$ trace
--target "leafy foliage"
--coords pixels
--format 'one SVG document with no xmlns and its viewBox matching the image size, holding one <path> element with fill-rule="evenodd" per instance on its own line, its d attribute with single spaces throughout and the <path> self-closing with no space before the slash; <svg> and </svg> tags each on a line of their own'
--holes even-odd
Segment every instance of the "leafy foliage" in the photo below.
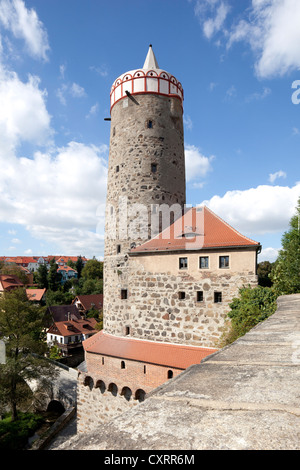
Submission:
<svg viewBox="0 0 300 470">
<path fill-rule="evenodd" d="M 280 250 L 279 254 L 271 273 L 271 279 L 273 282 L 274 288 L 278 295 L 284 295 L 298 293 L 300 292 L 300 216 L 300 198 L 296 210 L 296 215 L 291 218 L 290 225 L 290 229 L 286 232 L 284 234 L 282 238 L 282 250 Z"/>
<path fill-rule="evenodd" d="M 12 420 L 11 416 L 7 416 L 2 420 L 0 422 L 0 450 L 22 450 L 25 446 L 29 437 L 33 435 L 35 431 L 40 425 L 43 421 L 43 418 L 41 416 L 30 413 L 19 413 L 17 422 Z"/>
<path fill-rule="evenodd" d="M 230 330 L 226 333 L 226 337 L 222 339 L 224 345 L 229 344 L 234 341 L 239 337 L 244 335 L 251 329 L 259 323 L 263 321 L 275 312 L 277 307 L 276 300 L 277 296 L 275 291 L 273 289 L 266 287 L 259 286 L 254 288 L 249 287 L 240 289 L 238 298 L 234 298 L 230 305 L 231 310 L 228 314 L 228 316 L 231 320 Z"/>
</svg>

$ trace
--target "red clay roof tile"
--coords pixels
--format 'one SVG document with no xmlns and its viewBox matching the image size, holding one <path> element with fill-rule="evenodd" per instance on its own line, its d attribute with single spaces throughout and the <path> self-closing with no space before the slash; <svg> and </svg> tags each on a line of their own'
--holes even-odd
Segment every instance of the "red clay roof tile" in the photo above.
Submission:
<svg viewBox="0 0 300 470">
<path fill-rule="evenodd" d="M 217 351 L 216 349 L 162 342 L 158 342 L 128 337 L 120 337 L 111 335 L 102 331 L 83 342 L 83 347 L 87 353 L 92 353 L 149 363 L 181 369 L 183 370 L 192 365 L 199 363 L 207 356 Z"/>
</svg>

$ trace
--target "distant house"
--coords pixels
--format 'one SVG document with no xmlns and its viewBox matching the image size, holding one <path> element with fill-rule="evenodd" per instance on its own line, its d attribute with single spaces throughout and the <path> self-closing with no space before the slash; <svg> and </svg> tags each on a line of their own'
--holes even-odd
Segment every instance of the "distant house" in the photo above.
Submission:
<svg viewBox="0 0 300 470">
<path fill-rule="evenodd" d="M 63 284 L 67 281 L 73 279 L 77 279 L 78 275 L 77 271 L 70 267 L 66 265 L 61 265 L 63 266 L 59 266 L 57 270 L 57 273 L 61 274 L 61 283 Z"/>
<path fill-rule="evenodd" d="M 93 318 L 89 319 L 80 319 L 65 321 L 56 322 L 51 325 L 47 332 L 47 344 L 50 346 L 56 344 L 61 351 L 63 356 L 68 356 L 76 354 L 81 351 L 83 353 L 82 342 L 93 335 L 98 332 L 95 328 L 97 321 Z"/>
<path fill-rule="evenodd" d="M 26 292 L 28 300 L 33 301 L 31 302 L 37 303 L 39 304 L 44 302 L 45 300 L 46 292 L 46 288 L 42 289 L 26 289 Z"/>
<path fill-rule="evenodd" d="M 13 275 L 4 274 L 0 275 L 0 294 L 6 291 L 11 291 L 12 289 L 24 287 L 24 285 L 17 276 Z"/>
<path fill-rule="evenodd" d="M 81 315 L 84 316 L 93 308 L 97 309 L 100 313 L 102 311 L 103 307 L 103 294 L 94 294 L 90 295 L 80 295 L 76 296 L 72 303 L 74 305 L 77 307 Z"/>
<path fill-rule="evenodd" d="M 46 314 L 48 327 L 53 323 L 60 322 L 77 320 L 81 320 L 81 317 L 78 308 L 74 305 L 59 305 L 57 306 L 48 306 Z"/>
</svg>

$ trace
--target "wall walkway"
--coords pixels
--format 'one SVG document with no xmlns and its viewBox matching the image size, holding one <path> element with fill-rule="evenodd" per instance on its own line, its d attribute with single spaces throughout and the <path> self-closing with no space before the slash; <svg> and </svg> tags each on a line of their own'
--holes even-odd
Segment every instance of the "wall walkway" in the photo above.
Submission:
<svg viewBox="0 0 300 470">
<path fill-rule="evenodd" d="M 157 450 L 262 450 L 277 449 L 283 450 L 300 449 L 300 294 L 289 296 L 283 296 L 278 299 L 278 309 L 269 319 L 262 323 L 231 345 L 210 356 L 200 364 L 192 366 L 177 377 L 153 391 L 145 401 L 107 424 L 98 427 L 91 433 L 78 435 L 58 448 L 69 450 L 85 449 L 130 450 L 134 449 Z"/>
</svg>

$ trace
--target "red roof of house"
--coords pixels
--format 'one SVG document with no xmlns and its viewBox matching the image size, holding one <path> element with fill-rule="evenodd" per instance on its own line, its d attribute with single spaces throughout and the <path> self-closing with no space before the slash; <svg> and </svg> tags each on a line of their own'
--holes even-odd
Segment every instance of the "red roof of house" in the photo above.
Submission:
<svg viewBox="0 0 300 470">
<path fill-rule="evenodd" d="M 92 294 L 90 295 L 79 295 L 73 300 L 73 304 L 78 300 L 86 311 L 90 309 L 94 306 L 97 309 L 101 309 L 103 305 L 103 294 Z"/>
<path fill-rule="evenodd" d="M 83 346 L 86 352 L 94 353 L 109 356 L 149 363 L 181 369 L 183 370 L 192 365 L 199 363 L 207 356 L 217 351 L 216 349 L 161 342 L 150 341 L 129 337 L 120 337 L 111 335 L 102 331 L 83 342 Z"/>
<path fill-rule="evenodd" d="M 130 250 L 130 254 L 135 254 L 151 252 L 191 250 L 197 250 L 214 248 L 237 247 L 260 247 L 259 243 L 243 235 L 236 230 L 205 206 L 200 208 L 192 208 L 183 216 L 178 219 L 169 227 L 150 240 Z"/>
<path fill-rule="evenodd" d="M 11 290 L 11 289 L 24 286 L 17 276 L 13 275 L 9 275 L 3 274 L 4 275 L 0 275 L 0 284 L 2 284 L 3 290 Z"/>
<path fill-rule="evenodd" d="M 46 288 L 42 289 L 26 289 L 26 292 L 28 300 L 37 301 L 41 301 L 46 291 Z"/>
<path fill-rule="evenodd" d="M 87 334 L 96 333 L 95 327 L 98 322 L 93 318 L 82 320 L 81 319 L 68 321 L 56 322 L 50 327 L 47 333 L 51 333 L 62 336 L 69 336 L 81 334 Z"/>
</svg>

